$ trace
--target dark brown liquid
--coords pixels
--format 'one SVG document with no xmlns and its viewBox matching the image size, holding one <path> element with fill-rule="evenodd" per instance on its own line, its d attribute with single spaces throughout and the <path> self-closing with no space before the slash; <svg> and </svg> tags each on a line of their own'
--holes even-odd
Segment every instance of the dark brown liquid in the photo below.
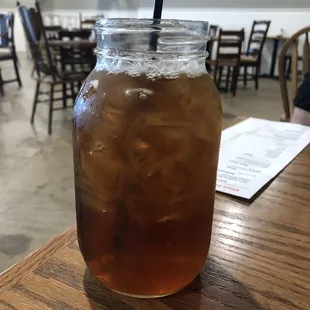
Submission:
<svg viewBox="0 0 310 310">
<path fill-rule="evenodd" d="M 211 234 L 216 173 L 221 127 L 221 109 L 217 92 L 208 76 L 190 78 L 184 75 L 176 79 L 165 79 L 151 80 L 144 76 L 134 77 L 123 74 L 114 75 L 103 72 L 93 72 L 89 78 L 77 101 L 74 120 L 74 144 L 77 220 L 79 242 L 83 256 L 92 272 L 109 288 L 123 293 L 144 296 L 153 296 L 164 295 L 177 291 L 191 282 L 197 275 L 203 266 L 208 253 Z"/>
</svg>

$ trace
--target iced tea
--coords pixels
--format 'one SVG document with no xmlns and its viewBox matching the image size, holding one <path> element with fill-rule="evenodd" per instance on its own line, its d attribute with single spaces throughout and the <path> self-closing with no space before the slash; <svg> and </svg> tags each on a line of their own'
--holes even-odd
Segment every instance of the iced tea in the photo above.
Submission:
<svg viewBox="0 0 310 310">
<path fill-rule="evenodd" d="M 127 72 L 112 72 L 98 68 L 88 78 L 77 100 L 74 112 L 74 151 L 78 239 L 83 256 L 89 268 L 107 287 L 122 293 L 137 296 L 163 296 L 179 290 L 189 284 L 198 274 L 205 263 L 210 243 L 213 212 L 216 174 L 221 130 L 221 106 L 216 88 L 208 75 L 191 72 L 182 72 L 173 76 L 138 74 Z"/>
</svg>

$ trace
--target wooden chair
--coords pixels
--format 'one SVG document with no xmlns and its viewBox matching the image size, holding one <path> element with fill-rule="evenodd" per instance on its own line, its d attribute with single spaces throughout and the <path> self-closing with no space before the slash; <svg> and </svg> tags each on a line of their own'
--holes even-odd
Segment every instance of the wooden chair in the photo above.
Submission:
<svg viewBox="0 0 310 310">
<path fill-rule="evenodd" d="M 59 72 L 56 65 L 54 64 L 51 51 L 45 33 L 40 9 L 38 1 L 35 4 L 35 8 L 27 8 L 17 3 L 23 26 L 35 66 L 37 75 L 36 80 L 37 81 L 31 118 L 31 124 L 33 124 L 37 106 L 38 103 L 49 103 L 48 122 L 48 133 L 52 134 L 52 127 L 53 111 L 62 109 L 64 108 L 54 108 L 54 102 L 57 100 L 61 100 L 68 99 L 63 97 L 59 98 L 55 98 L 55 94 L 58 92 L 54 87 L 58 85 L 65 85 L 76 82 L 81 82 L 85 80 L 86 74 L 67 72 Z M 42 84 L 49 86 L 49 92 L 44 92 L 40 89 Z M 40 100 L 40 94 L 49 94 L 49 100 Z M 71 98 L 74 100 L 75 93 L 71 93 Z"/>
<path fill-rule="evenodd" d="M 244 30 L 237 31 L 233 30 L 224 30 L 220 29 L 218 41 L 216 60 L 214 61 L 211 60 L 209 63 L 214 65 L 214 71 L 213 75 L 214 81 L 217 86 L 219 90 L 224 89 L 221 86 L 223 74 L 226 73 L 226 79 L 225 81 L 226 87 L 224 88 L 227 92 L 229 89 L 229 84 L 234 97 L 236 95 L 237 87 L 237 83 L 239 74 L 240 66 L 240 59 L 241 55 L 242 43 L 244 39 Z M 224 68 L 226 71 L 224 72 Z"/>
<path fill-rule="evenodd" d="M 0 14 L 0 50 L 4 50 L 6 52 L 0 52 L 0 62 L 5 61 L 13 61 L 16 77 L 15 79 L 7 80 L 2 80 L 2 86 L 7 83 L 16 82 L 16 80 L 21 88 L 22 86 L 22 82 L 20 77 L 19 68 L 19 64 L 15 45 L 14 28 L 15 22 L 14 14 Z"/>
<path fill-rule="evenodd" d="M 44 30 L 46 35 L 47 40 L 58 40 L 59 38 L 59 31 L 63 30 L 61 26 L 44 26 Z M 31 77 L 33 77 L 36 71 L 36 69 L 34 65 L 31 73 Z"/>
<path fill-rule="evenodd" d="M 247 48 L 245 55 L 241 55 L 240 67 L 243 68 L 243 82 L 245 87 L 247 85 L 248 75 L 249 74 L 248 69 L 252 67 L 252 71 L 251 80 L 255 80 L 255 89 L 257 90 L 259 86 L 259 79 L 262 53 L 265 42 L 270 25 L 271 21 L 254 21 L 253 23 L 251 32 Z"/>
<path fill-rule="evenodd" d="M 293 100 L 296 95 L 299 83 L 302 81 L 302 77 L 306 72 L 310 72 L 310 53 L 309 40 L 310 26 L 301 29 L 288 39 L 285 43 L 281 51 L 279 58 L 279 80 L 284 114 L 281 118 L 282 121 L 290 121 L 292 113 L 293 107 Z M 285 66 L 286 64 L 286 56 L 290 47 L 291 49 L 291 78 L 290 85 L 291 83 L 290 96 L 288 89 L 288 82 L 286 78 Z M 298 55 L 302 55 L 302 76 L 300 76 L 298 68 L 298 59 L 301 57 Z M 301 42 L 302 47 L 302 51 L 298 52 L 298 42 Z"/>
</svg>

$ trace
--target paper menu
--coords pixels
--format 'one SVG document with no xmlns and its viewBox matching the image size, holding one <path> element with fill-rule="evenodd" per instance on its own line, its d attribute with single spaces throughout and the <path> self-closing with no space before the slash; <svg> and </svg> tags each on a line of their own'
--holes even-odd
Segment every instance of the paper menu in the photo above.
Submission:
<svg viewBox="0 0 310 310">
<path fill-rule="evenodd" d="M 280 122 L 276 122 L 253 118 L 250 118 L 242 122 L 223 131 L 222 135 L 218 168 L 216 190 L 222 192 L 249 199 L 286 166 L 310 143 L 310 127 L 295 124 Z"/>
</svg>

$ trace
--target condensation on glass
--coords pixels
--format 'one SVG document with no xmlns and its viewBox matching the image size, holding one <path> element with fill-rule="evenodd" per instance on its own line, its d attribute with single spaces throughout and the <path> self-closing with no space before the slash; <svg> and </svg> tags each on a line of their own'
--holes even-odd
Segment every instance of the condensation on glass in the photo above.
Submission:
<svg viewBox="0 0 310 310">
<path fill-rule="evenodd" d="M 221 131 L 221 105 L 218 93 L 205 68 L 206 48 L 208 25 L 203 22 L 164 20 L 104 19 L 97 22 L 97 65 L 84 84 L 75 104 L 73 133 L 78 239 L 82 254 L 91 272 L 98 277 L 105 286 L 120 293 L 140 297 L 156 297 L 174 293 L 189 284 L 200 272 L 204 264 L 209 250 L 214 205 L 216 175 Z"/>
</svg>

